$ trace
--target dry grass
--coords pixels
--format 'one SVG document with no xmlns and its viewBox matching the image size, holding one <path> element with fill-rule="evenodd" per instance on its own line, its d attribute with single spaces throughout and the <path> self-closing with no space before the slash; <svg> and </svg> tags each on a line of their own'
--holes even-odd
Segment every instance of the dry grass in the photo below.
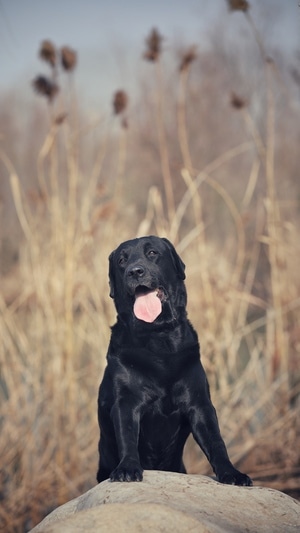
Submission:
<svg viewBox="0 0 300 533">
<path fill-rule="evenodd" d="M 174 150 L 164 114 L 164 83 L 160 52 L 151 66 L 157 73 L 154 106 L 156 146 L 162 178 L 159 183 L 143 184 L 145 210 L 132 208 L 133 188 L 140 188 L 140 181 L 129 178 L 127 167 L 136 160 L 139 147 L 132 122 L 133 133 L 121 126 L 118 142 L 114 143 L 104 125 L 92 164 L 83 173 L 84 139 L 92 128 L 74 129 L 75 118 L 71 116 L 57 122 L 55 109 L 51 109 L 52 125 L 40 148 L 37 164 L 36 196 L 30 200 L 21 185 L 21 177 L 6 152 L 1 151 L 0 157 L 10 184 L 15 210 L 24 236 L 17 265 L 1 281 L 0 307 L 1 493 L 0 525 L 6 531 L 27 531 L 49 511 L 95 484 L 98 432 L 96 414 L 97 390 L 105 362 L 106 349 L 115 313 L 108 296 L 107 256 L 119 242 L 132 236 L 153 233 L 170 238 L 175 243 L 187 266 L 188 305 L 189 315 L 200 335 L 203 356 L 223 434 L 233 462 L 253 476 L 258 483 L 299 493 L 299 403 L 300 381 L 299 353 L 300 309 L 298 266 L 299 249 L 297 216 L 288 216 L 281 203 L 279 182 L 276 173 L 276 145 L 275 138 L 277 114 L 273 65 L 269 62 L 264 64 L 267 111 L 265 133 L 261 135 L 246 104 L 232 111 L 232 120 L 244 125 L 244 139 L 222 150 L 206 164 L 196 159 L 187 105 L 192 98 L 189 80 L 190 63 L 179 71 L 177 103 L 172 115 L 177 117 L 177 139 Z M 193 443 L 186 446 L 186 464 L 190 472 L 209 473 L 207 463 Z M 231 175 L 238 163 L 243 175 L 242 195 L 236 200 L 236 192 L 222 177 Z M 112 182 L 106 179 L 109 153 L 114 161 Z M 222 241 L 212 238 L 213 232 L 227 235 Z M 177 145 L 181 154 L 179 164 Z"/>
</svg>

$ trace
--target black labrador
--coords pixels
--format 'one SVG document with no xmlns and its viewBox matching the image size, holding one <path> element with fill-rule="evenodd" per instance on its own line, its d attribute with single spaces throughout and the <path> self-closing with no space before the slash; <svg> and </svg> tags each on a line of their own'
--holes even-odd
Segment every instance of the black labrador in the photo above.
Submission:
<svg viewBox="0 0 300 533">
<path fill-rule="evenodd" d="M 182 458 L 184 445 L 190 433 L 204 452 L 220 482 L 230 484 L 249 486 L 253 483 L 248 476 L 236 470 L 230 461 L 220 432 L 216 413 L 211 401 L 208 382 L 201 361 L 197 334 L 187 318 L 186 306 L 187 296 L 184 282 L 185 276 L 185 266 L 168 239 L 149 236 L 126 241 L 109 256 L 110 296 L 114 299 L 117 315 L 117 323 L 113 326 L 107 357 L 107 365 L 99 391 L 98 404 L 98 416 L 100 429 L 98 483 L 108 478 L 112 481 L 142 481 L 144 469 L 168 471 L 186 473 Z"/>
</svg>

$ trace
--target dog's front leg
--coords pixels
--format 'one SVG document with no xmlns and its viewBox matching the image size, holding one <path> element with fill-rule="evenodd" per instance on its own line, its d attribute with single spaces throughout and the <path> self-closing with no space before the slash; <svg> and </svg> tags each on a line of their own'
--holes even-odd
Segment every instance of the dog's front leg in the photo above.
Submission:
<svg viewBox="0 0 300 533">
<path fill-rule="evenodd" d="M 190 409 L 190 418 L 193 436 L 207 457 L 217 476 L 218 481 L 228 484 L 251 486 L 252 482 L 248 476 L 235 469 L 228 456 L 225 444 L 221 436 L 218 422 L 216 412 L 208 396 L 205 404 L 200 406 L 195 406 Z"/>
<path fill-rule="evenodd" d="M 143 470 L 140 463 L 138 449 L 138 445 L 140 422 L 140 414 L 137 405 L 127 397 L 126 399 L 116 401 L 111 411 L 111 417 L 113 422 L 120 462 L 116 468 L 111 472 L 110 477 L 111 481 L 142 481 L 143 477 Z"/>
</svg>

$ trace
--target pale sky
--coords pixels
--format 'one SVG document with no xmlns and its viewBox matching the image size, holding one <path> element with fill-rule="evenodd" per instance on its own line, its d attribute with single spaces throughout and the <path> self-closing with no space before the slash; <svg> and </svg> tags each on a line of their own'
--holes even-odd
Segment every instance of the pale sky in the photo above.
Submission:
<svg viewBox="0 0 300 533">
<path fill-rule="evenodd" d="M 149 1 L 137 0 L 0 0 L 0 93 L 4 91 L 16 91 L 22 86 L 25 95 L 31 91 L 30 81 L 38 74 L 47 74 L 47 66 L 38 59 L 37 55 L 40 44 L 44 39 L 49 39 L 58 46 L 69 45 L 77 51 L 79 59 L 76 80 L 80 90 L 84 90 L 90 99 L 96 103 L 98 97 L 111 98 L 109 95 L 116 89 L 130 83 L 130 78 L 134 76 L 143 51 L 145 38 L 153 27 L 157 27 L 162 35 L 166 37 L 164 44 L 166 48 L 174 43 L 176 36 L 187 44 L 197 44 L 200 48 L 205 45 L 205 35 L 212 30 L 217 20 L 223 20 L 227 30 L 234 35 L 236 25 L 245 23 L 242 12 L 229 14 L 226 0 L 153 0 Z M 293 53 L 300 48 L 300 9 L 298 0 L 249 0 L 251 7 L 251 15 L 271 46 L 277 46 Z"/>
</svg>

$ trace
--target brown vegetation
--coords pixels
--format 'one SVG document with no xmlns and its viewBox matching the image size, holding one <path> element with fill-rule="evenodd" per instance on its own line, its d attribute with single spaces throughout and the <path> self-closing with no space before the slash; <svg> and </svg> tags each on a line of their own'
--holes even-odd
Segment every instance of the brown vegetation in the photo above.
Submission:
<svg viewBox="0 0 300 533">
<path fill-rule="evenodd" d="M 50 129 L 36 109 L 29 119 L 35 135 L 18 137 L 13 115 L 9 115 L 4 101 L 0 111 L 5 128 L 0 151 L 2 179 L 0 194 L 1 259 L 0 328 L 1 469 L 0 476 L 1 496 L 0 523 L 5 531 L 27 531 L 49 511 L 95 484 L 98 432 L 96 416 L 96 398 L 115 312 L 108 295 L 107 256 L 121 240 L 152 233 L 172 239 L 187 266 L 188 311 L 201 339 L 202 352 L 223 434 L 233 462 L 260 484 L 275 487 L 299 496 L 300 461 L 299 452 L 300 335 L 299 222 L 298 144 L 299 136 L 299 102 L 293 97 L 294 81 L 273 61 L 266 61 L 256 34 L 249 56 L 220 46 L 221 35 L 207 52 L 183 52 L 175 75 L 162 67 L 161 35 L 154 29 L 147 42 L 147 59 L 151 59 L 149 76 L 135 106 L 130 97 L 130 126 L 113 135 L 109 121 L 77 122 L 74 108 L 65 109 L 60 90 L 52 104 Z M 189 472 L 210 473 L 206 461 L 190 441 L 186 449 L 186 464 Z M 16 217 L 21 231 L 15 234 L 8 219 Z M 249 3 L 231 2 L 231 10 Z M 242 66 L 251 61 L 251 74 Z M 127 105 L 128 95 L 124 94 L 122 112 Z"/>
</svg>

